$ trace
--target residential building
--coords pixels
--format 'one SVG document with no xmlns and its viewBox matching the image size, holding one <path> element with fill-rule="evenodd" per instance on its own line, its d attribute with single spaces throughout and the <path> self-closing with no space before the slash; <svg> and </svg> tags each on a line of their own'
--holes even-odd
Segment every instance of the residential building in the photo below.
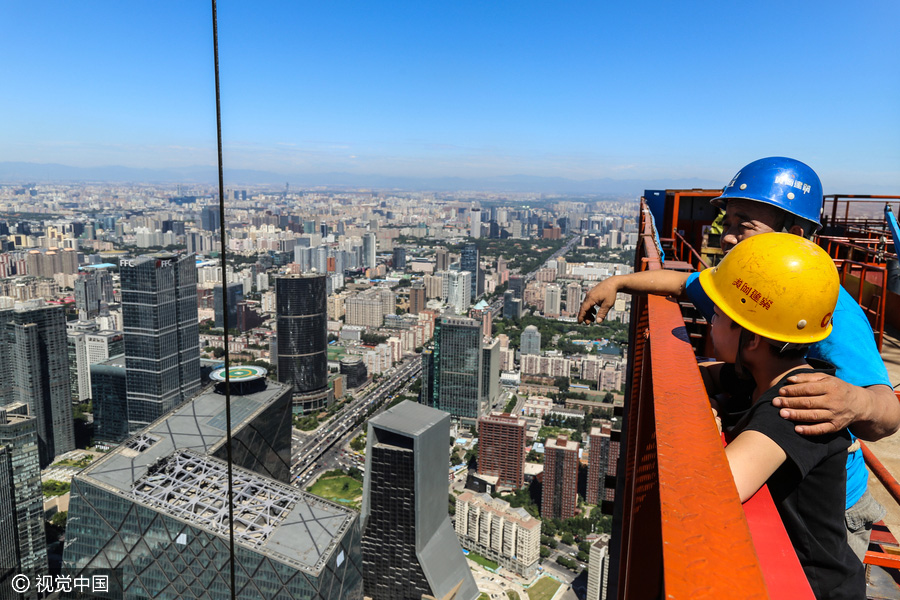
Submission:
<svg viewBox="0 0 900 600">
<path fill-rule="evenodd" d="M 449 414 L 406 401 L 369 420 L 368 426 L 365 473 L 361 520 L 363 572 L 365 595 L 373 600 L 418 599 L 426 595 L 444 599 L 455 589 L 455 600 L 475 600 L 479 592 L 452 528 L 446 506 L 448 462 Z"/>
<path fill-rule="evenodd" d="M 40 473 L 39 443 L 36 417 L 30 415 L 26 405 L 18 403 L 0 407 L 0 561 L 0 593 L 5 599 L 10 590 L 11 578 L 17 574 L 24 574 L 34 583 L 35 578 L 49 573 L 47 549 L 44 527 L 43 496 Z M 33 590 L 29 593 L 14 596 L 18 598 L 38 598 L 37 592 Z"/>
<path fill-rule="evenodd" d="M 417 314 L 426 308 L 426 288 L 424 284 L 414 284 L 410 287 L 409 302 L 409 314 Z"/>
<path fill-rule="evenodd" d="M 445 248 L 436 248 L 435 257 L 435 271 L 444 271 L 449 270 L 450 262 L 450 258 L 449 251 Z"/>
<path fill-rule="evenodd" d="M 608 551 L 608 540 L 604 540 L 602 537 L 591 544 L 589 555 L 588 575 L 586 600 L 606 600 L 608 596 L 608 587 L 610 563 L 610 559 Z"/>
<path fill-rule="evenodd" d="M 325 283 L 326 275 L 318 272 L 298 275 L 290 275 L 276 278 L 276 322 L 278 346 L 277 356 L 278 364 L 278 380 L 292 387 L 295 412 L 306 414 L 326 408 L 332 399 L 327 386 L 327 321 Z"/>
<path fill-rule="evenodd" d="M 605 424 L 600 427 L 592 427 L 589 436 L 589 461 L 585 503 L 596 506 L 601 499 L 601 491 L 605 491 L 605 481 L 607 468 L 609 461 L 609 454 L 611 426 Z"/>
<path fill-rule="evenodd" d="M 555 518 L 564 519 L 574 517 L 577 504 L 578 456 L 579 445 L 577 442 L 569 440 L 566 435 L 555 438 L 547 438 L 544 447 L 544 465 L 542 487 L 541 517 L 545 519 Z"/>
<path fill-rule="evenodd" d="M 531 515 L 523 508 L 511 508 L 509 503 L 499 498 L 493 498 L 488 494 L 475 494 L 470 491 L 465 491 L 456 498 L 455 529 L 460 542 L 463 547 L 496 562 L 501 566 L 525 578 L 530 578 L 535 574 L 540 556 L 541 521 Z"/>
<path fill-rule="evenodd" d="M 227 503 L 226 418 L 220 383 L 176 409 L 79 473 L 72 481 L 66 544 L 63 556 L 64 568 L 76 576 L 102 566 L 120 570 L 124 589 L 110 590 L 113 598 L 229 598 L 229 519 L 221 507 Z M 237 598 L 283 597 L 315 599 L 361 598 L 362 576 L 358 518 L 353 511 L 290 486 L 292 388 L 257 375 L 231 382 L 234 507 L 234 536 Z M 225 379 L 221 372 L 213 372 L 215 382 Z"/>
<path fill-rule="evenodd" d="M 561 294 L 559 286 L 555 284 L 548 284 L 544 291 L 544 307 L 543 312 L 546 318 L 558 318 L 561 313 Z"/>
<path fill-rule="evenodd" d="M 157 419 L 199 391 L 201 385 L 196 261 L 193 255 L 158 254 L 120 260 L 120 270 L 128 395 L 128 412 L 129 430 L 133 431 Z"/>
<path fill-rule="evenodd" d="M 566 286 L 566 311 L 569 316 L 576 316 L 578 313 L 584 297 L 583 290 L 581 284 L 573 281 Z"/>
<path fill-rule="evenodd" d="M 498 478 L 497 486 L 518 489 L 524 485 L 524 471 L 526 439 L 526 421 L 517 415 L 493 413 L 478 420 L 478 473 Z"/>
</svg>

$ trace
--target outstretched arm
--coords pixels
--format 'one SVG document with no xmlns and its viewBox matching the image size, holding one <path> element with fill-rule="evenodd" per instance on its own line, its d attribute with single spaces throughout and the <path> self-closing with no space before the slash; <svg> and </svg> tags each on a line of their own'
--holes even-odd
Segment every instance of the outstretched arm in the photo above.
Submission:
<svg viewBox="0 0 900 600">
<path fill-rule="evenodd" d="M 852 385 L 836 377 L 821 373 L 804 373 L 789 377 L 790 385 L 779 388 L 779 397 L 773 398 L 773 405 L 781 407 L 780 416 L 798 423 L 794 428 L 799 434 L 818 435 L 840 430 L 849 427 L 853 434 L 867 441 L 875 441 L 894 433 L 900 428 L 900 401 L 888 385 L 875 385 L 864 388 Z"/>
<path fill-rule="evenodd" d="M 681 297 L 684 293 L 685 287 L 688 277 L 687 273 L 669 270 L 652 270 L 610 277 L 601 282 L 589 291 L 579 311 L 578 321 L 582 323 L 589 323 L 603 320 L 614 303 L 618 292 L 633 293 L 648 293 L 656 295 Z"/>
</svg>

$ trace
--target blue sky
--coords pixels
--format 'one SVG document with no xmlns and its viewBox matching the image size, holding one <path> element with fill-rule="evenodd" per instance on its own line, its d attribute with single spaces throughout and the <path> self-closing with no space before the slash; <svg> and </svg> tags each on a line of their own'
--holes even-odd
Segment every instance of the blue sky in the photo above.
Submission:
<svg viewBox="0 0 900 600">
<path fill-rule="evenodd" d="M 820 172 L 827 192 L 900 191 L 900 36 L 896 35 L 900 4 L 892 0 L 865 2 L 855 6 L 837 2 L 467 2 L 223 2 L 218 5 L 225 166 L 287 173 L 347 172 L 421 177 L 529 174 L 584 179 L 608 177 L 619 179 L 700 177 L 725 183 L 741 165 L 765 155 L 786 155 L 802 159 Z M 205 2 L 31 2 L 0 0 L 0 57 L 0 115 L 0 160 L 91 166 L 174 167 L 215 164 L 215 116 L 210 5 Z"/>
</svg>

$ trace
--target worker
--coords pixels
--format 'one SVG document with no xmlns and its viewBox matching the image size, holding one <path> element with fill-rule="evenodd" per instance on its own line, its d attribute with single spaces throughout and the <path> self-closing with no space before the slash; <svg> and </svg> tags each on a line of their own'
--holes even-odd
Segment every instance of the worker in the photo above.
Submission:
<svg viewBox="0 0 900 600">
<path fill-rule="evenodd" d="M 802 373 L 789 377 L 773 400 L 782 417 L 794 422 L 797 433 L 812 436 L 835 432 L 849 427 L 851 433 L 865 440 L 875 441 L 896 432 L 900 426 L 900 406 L 894 393 L 868 320 L 855 300 L 841 288 L 835 312 L 833 335 L 810 346 L 809 357 L 826 361 L 836 367 L 836 373 Z M 820 179 L 808 165 L 790 158 L 771 157 L 755 161 L 740 170 L 712 203 L 725 210 L 724 230 L 719 243 L 726 254 L 742 241 L 767 232 L 786 232 L 808 238 L 820 228 L 819 215 L 823 200 Z M 714 308 L 699 282 L 699 275 L 666 270 L 655 270 L 610 277 L 588 292 L 579 312 L 579 323 L 604 319 L 619 292 L 664 295 L 690 300 L 711 320 Z M 867 473 L 860 450 L 849 453 L 847 464 L 847 494 L 845 519 L 850 545 L 861 561 L 868 546 L 872 524 L 884 516 L 884 510 L 867 491 Z"/>
<path fill-rule="evenodd" d="M 753 237 L 735 247 L 717 267 L 701 272 L 698 283 L 715 305 L 710 334 L 719 363 L 700 365 L 710 395 L 731 392 L 727 405 L 718 407 L 723 423 L 735 423 L 726 433 L 733 438 L 725 450 L 742 503 L 752 497 L 763 484 L 767 485 L 816 599 L 865 598 L 865 569 L 848 544 L 844 523 L 845 467 L 851 439 L 847 429 L 816 436 L 804 436 L 795 431 L 792 423 L 782 418 L 772 401 L 791 374 L 834 373 L 832 365 L 806 357 L 810 345 L 826 339 L 833 329 L 832 320 L 841 284 L 835 266 L 827 253 L 809 240 L 785 233 L 768 233 Z"/>
</svg>

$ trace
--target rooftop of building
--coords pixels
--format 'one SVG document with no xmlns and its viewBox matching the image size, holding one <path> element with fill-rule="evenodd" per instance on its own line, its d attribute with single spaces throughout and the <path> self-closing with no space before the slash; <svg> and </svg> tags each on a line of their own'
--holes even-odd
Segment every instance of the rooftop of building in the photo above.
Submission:
<svg viewBox="0 0 900 600">
<path fill-rule="evenodd" d="M 511 508 L 509 502 L 499 498 L 495 498 L 486 493 L 479 494 L 469 491 L 465 491 L 457 497 L 462 502 L 472 503 L 483 506 L 485 509 L 497 514 L 501 514 L 508 520 L 512 521 L 529 530 L 539 529 L 541 526 L 541 521 L 528 513 L 523 507 Z"/>
<path fill-rule="evenodd" d="M 159 419 L 84 470 L 77 479 L 223 537 L 228 535 L 227 522 L 220 509 L 227 487 L 225 476 L 228 464 L 211 455 L 226 443 L 224 396 L 208 386 L 202 393 Z M 338 539 L 357 516 L 350 510 L 249 470 L 234 466 L 235 543 L 254 550 L 312 574 L 318 574 L 337 546 Z M 288 386 L 269 381 L 267 387 L 255 393 L 231 397 L 231 420 L 233 434 L 241 430 L 284 393 Z"/>
<path fill-rule="evenodd" d="M 479 420 L 487 422 L 500 423 L 510 425 L 526 426 L 526 421 L 522 417 L 508 413 L 493 412 L 484 416 Z"/>
<path fill-rule="evenodd" d="M 421 434 L 445 418 L 448 418 L 449 414 L 411 401 L 404 401 L 374 418 L 370 422 L 381 428 L 414 436 Z"/>
<path fill-rule="evenodd" d="M 577 451 L 579 447 L 579 443 L 569 439 L 565 436 L 560 436 L 556 438 L 548 438 L 545 443 L 545 451 L 551 449 L 560 449 L 568 451 Z"/>
</svg>

